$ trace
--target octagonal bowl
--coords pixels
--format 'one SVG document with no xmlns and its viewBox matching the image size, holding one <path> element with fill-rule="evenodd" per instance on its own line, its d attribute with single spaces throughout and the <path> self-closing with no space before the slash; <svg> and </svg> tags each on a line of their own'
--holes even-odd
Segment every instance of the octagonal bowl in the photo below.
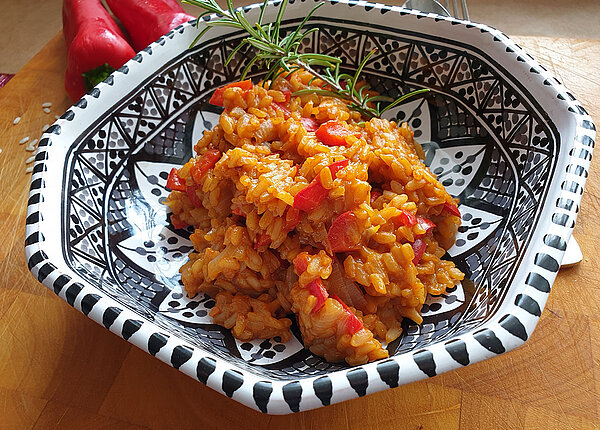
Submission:
<svg viewBox="0 0 600 430">
<path fill-rule="evenodd" d="M 214 89 L 237 79 L 250 52 L 241 50 L 227 67 L 222 60 L 244 35 L 213 28 L 192 50 L 187 48 L 204 25 L 184 24 L 152 44 L 71 107 L 41 138 L 32 178 L 26 229 L 26 255 L 32 274 L 72 306 L 126 340 L 225 395 L 261 412 L 283 414 L 319 407 L 429 377 L 504 353 L 524 343 L 531 335 L 543 309 L 575 221 L 591 158 L 596 128 L 576 99 L 550 73 L 501 32 L 483 25 L 361 1 L 331 1 L 322 6 L 307 25 L 319 29 L 304 41 L 304 49 L 340 56 L 346 69 L 353 70 L 368 51 L 378 48 L 365 70 L 365 78 L 379 93 L 393 95 L 424 87 L 431 91 L 389 112 L 389 117 L 408 122 L 426 153 L 426 162 L 451 194 L 459 198 L 463 224 L 448 255 L 469 278 L 441 296 L 429 297 L 423 308 L 423 325 L 403 322 L 403 336 L 387 346 L 391 358 L 352 368 L 343 363 L 329 363 L 303 348 L 298 327 L 292 326 L 293 338 L 285 344 L 278 338 L 248 342 L 235 340 L 228 330 L 214 324 L 208 313 L 215 302 L 208 296 L 186 297 L 177 272 L 192 248 L 186 231 L 172 228 L 165 205 L 167 172 L 189 160 L 194 142 L 218 121 L 219 110 L 206 102 Z M 315 3 L 297 0 L 288 6 L 283 29 L 293 29 Z M 244 8 L 250 21 L 258 19 L 257 5 Z M 275 7 L 270 4 L 265 17 L 273 20 Z"/>
</svg>

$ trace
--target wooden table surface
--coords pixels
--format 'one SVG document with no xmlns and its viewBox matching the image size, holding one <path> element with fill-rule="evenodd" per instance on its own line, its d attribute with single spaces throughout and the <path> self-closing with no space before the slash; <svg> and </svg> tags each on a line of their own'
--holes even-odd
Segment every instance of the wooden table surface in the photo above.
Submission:
<svg viewBox="0 0 600 430">
<path fill-rule="evenodd" d="M 62 86 L 66 52 L 61 34 L 56 35 L 0 92 L 0 236 L 2 243 L 0 250 L 0 428 L 181 428 L 288 429 L 325 428 L 329 430 L 350 428 L 467 429 L 493 428 L 502 429 L 522 428 L 571 429 L 598 428 L 600 424 L 600 260 L 596 251 L 600 240 L 597 212 L 600 208 L 600 180 L 593 163 L 575 232 L 585 256 L 583 263 L 559 273 L 536 331 L 524 346 L 498 357 L 422 381 L 320 409 L 287 416 L 268 416 L 249 409 L 197 382 L 119 338 L 66 304 L 29 274 L 24 255 L 25 212 L 30 178 L 25 172 L 25 161 L 31 154 L 18 142 L 24 137 L 39 138 L 43 124 L 50 123 L 71 105 Z M 562 81 L 578 98 L 600 125 L 600 41 L 520 37 L 515 39 Z M 48 100 L 53 103 L 51 114 L 44 113 L 40 105 Z M 23 117 L 19 125 L 13 125 L 14 117 Z"/>
</svg>

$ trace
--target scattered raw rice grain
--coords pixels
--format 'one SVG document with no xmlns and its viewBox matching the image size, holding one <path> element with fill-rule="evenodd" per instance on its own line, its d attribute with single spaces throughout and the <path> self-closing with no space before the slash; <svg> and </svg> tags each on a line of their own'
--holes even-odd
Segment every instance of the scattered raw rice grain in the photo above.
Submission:
<svg viewBox="0 0 600 430">
<path fill-rule="evenodd" d="M 57 120 L 61 118 L 60 117 L 59 115 L 55 115 L 55 119 Z"/>
<path fill-rule="evenodd" d="M 50 102 L 46 102 L 42 104 L 42 108 L 50 108 L 52 105 L 52 103 Z"/>
<path fill-rule="evenodd" d="M 45 124 L 42 128 L 42 132 L 45 132 L 50 126 L 49 124 Z"/>
<path fill-rule="evenodd" d="M 30 138 L 31 137 L 27 136 L 23 138 L 19 141 L 19 144 L 23 144 L 29 141 Z"/>
<path fill-rule="evenodd" d="M 17 117 L 13 120 L 13 124 L 16 125 L 20 122 L 21 118 L 19 115 L 18 117 Z"/>
<path fill-rule="evenodd" d="M 48 114 L 52 111 L 48 108 L 43 108 L 43 111 L 47 114 Z"/>
<path fill-rule="evenodd" d="M 25 172 L 28 173 L 29 173 L 33 172 L 33 166 L 30 166 L 26 168 Z"/>
<path fill-rule="evenodd" d="M 35 155 L 34 155 L 30 156 L 30 157 L 26 159 L 25 163 L 28 164 L 29 164 L 35 161 Z"/>
<path fill-rule="evenodd" d="M 25 150 L 29 152 L 32 152 L 36 150 L 37 148 L 34 146 L 29 145 L 27 146 L 26 146 Z"/>
</svg>

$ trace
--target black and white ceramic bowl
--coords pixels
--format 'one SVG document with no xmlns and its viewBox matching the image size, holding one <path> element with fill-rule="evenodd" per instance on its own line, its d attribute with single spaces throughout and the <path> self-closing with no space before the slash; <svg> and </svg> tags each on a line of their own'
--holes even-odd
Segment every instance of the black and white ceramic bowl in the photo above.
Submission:
<svg viewBox="0 0 600 430">
<path fill-rule="evenodd" d="M 342 57 L 350 70 L 373 48 L 379 49 L 365 70 L 368 81 L 381 93 L 392 95 L 424 87 L 432 91 L 394 110 L 390 116 L 409 123 L 426 150 L 428 163 L 452 195 L 458 196 L 463 220 L 455 245 L 448 253 L 469 280 L 446 294 L 429 298 L 423 309 L 424 323 L 420 326 L 405 322 L 403 337 L 389 345 L 390 359 L 356 367 L 326 362 L 303 348 L 298 329 L 293 327 L 294 338 L 283 345 L 278 339 L 242 343 L 210 319 L 209 312 L 214 303 L 209 297 L 186 298 L 177 273 L 191 249 L 187 231 L 175 230 L 167 220 L 165 183 L 170 168 L 187 162 L 200 133 L 216 124 L 219 111 L 206 102 L 214 89 L 237 79 L 248 53 L 242 52 L 225 68 L 223 58 L 242 36 L 219 28 L 208 33 L 194 49 L 187 49 L 199 30 L 192 23 L 180 26 L 141 52 L 67 111 L 42 137 L 33 173 L 27 218 L 26 251 L 30 271 L 64 300 L 113 332 L 214 389 L 254 409 L 273 414 L 284 414 L 319 407 L 425 378 L 500 354 L 521 345 L 531 334 L 541 314 L 574 225 L 591 158 L 595 132 L 591 118 L 561 83 L 505 35 L 487 26 L 366 2 L 347 1 L 328 2 L 308 24 L 319 28 L 305 42 L 305 48 Z M 315 3 L 297 0 L 288 6 L 284 28 L 293 28 Z M 250 21 L 258 17 L 257 5 L 246 8 Z M 269 6 L 267 17 L 273 18 L 275 7 Z"/>
</svg>

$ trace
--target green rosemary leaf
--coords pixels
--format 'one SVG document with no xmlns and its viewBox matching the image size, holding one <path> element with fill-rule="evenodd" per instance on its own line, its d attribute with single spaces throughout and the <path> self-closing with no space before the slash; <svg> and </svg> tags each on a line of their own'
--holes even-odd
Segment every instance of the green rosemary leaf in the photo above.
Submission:
<svg viewBox="0 0 600 430">
<path fill-rule="evenodd" d="M 378 113 L 382 114 L 388 110 L 396 106 L 401 103 L 405 100 L 412 97 L 416 96 L 416 95 L 430 91 L 429 89 L 419 89 L 403 95 L 387 106 L 382 110 Z"/>
<path fill-rule="evenodd" d="M 226 66 L 229 64 L 234 57 L 235 55 L 247 42 L 248 41 L 244 40 L 230 52 L 224 64 Z"/>
</svg>

